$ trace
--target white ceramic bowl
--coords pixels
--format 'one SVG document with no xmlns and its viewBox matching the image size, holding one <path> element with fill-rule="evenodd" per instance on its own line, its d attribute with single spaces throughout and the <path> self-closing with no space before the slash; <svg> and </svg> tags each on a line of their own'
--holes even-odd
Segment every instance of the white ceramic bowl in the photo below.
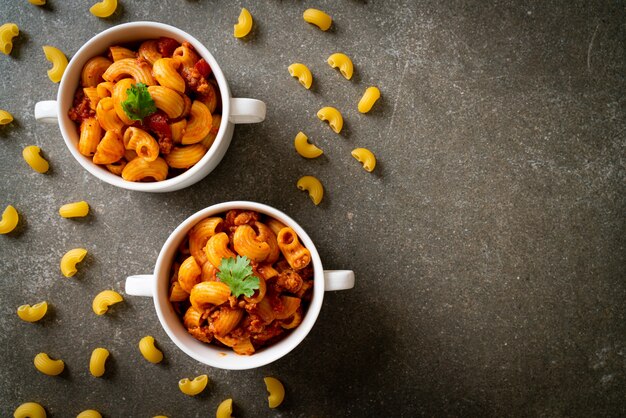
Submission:
<svg viewBox="0 0 626 418">
<path fill-rule="evenodd" d="M 181 350 L 198 361 L 217 368 L 235 370 L 249 369 L 263 366 L 285 356 L 303 340 L 312 328 L 320 312 L 325 291 L 351 289 L 354 285 L 354 272 L 347 270 L 324 270 L 318 253 L 309 236 L 294 220 L 275 208 L 260 203 L 241 201 L 234 201 L 214 205 L 200 211 L 189 217 L 174 230 L 161 249 L 153 275 L 130 276 L 126 279 L 125 292 L 130 295 L 153 297 L 155 309 L 161 325 L 172 340 Z M 238 355 L 229 349 L 201 342 L 189 334 L 169 301 L 169 289 L 170 269 L 178 248 L 191 228 L 201 220 L 227 211 L 233 209 L 253 210 L 272 217 L 294 229 L 303 245 L 310 250 L 314 275 L 313 297 L 301 324 L 279 342 L 259 350 L 251 356 Z"/>
<path fill-rule="evenodd" d="M 148 192 L 166 192 L 178 190 L 196 183 L 210 173 L 222 159 L 232 139 L 235 124 L 260 122 L 264 120 L 266 111 L 265 103 L 256 99 L 232 98 L 225 76 L 214 58 L 204 45 L 191 35 L 177 28 L 157 22 L 133 22 L 115 26 L 100 33 L 93 37 L 78 50 L 69 63 L 61 80 L 56 101 L 46 101 L 38 102 L 35 107 L 35 118 L 44 122 L 58 123 L 64 140 L 73 157 L 88 171 L 96 177 L 112 185 L 126 189 Z M 222 101 L 222 123 L 213 145 L 199 162 L 180 175 L 160 182 L 144 183 L 127 181 L 109 171 L 104 167 L 94 164 L 91 159 L 79 153 L 77 145 L 79 138 L 75 123 L 69 119 L 68 112 L 72 105 L 75 92 L 79 86 L 82 68 L 90 58 L 103 54 L 109 46 L 141 40 L 158 38 L 162 36 L 172 38 L 180 42 L 187 41 L 194 47 L 198 54 L 208 62 L 218 83 Z"/>
</svg>

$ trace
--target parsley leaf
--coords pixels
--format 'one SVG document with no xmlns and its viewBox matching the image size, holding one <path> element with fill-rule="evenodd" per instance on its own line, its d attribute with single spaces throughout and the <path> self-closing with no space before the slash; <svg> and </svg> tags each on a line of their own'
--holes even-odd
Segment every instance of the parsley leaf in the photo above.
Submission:
<svg viewBox="0 0 626 418">
<path fill-rule="evenodd" d="M 123 110 L 130 119 L 135 120 L 143 120 L 143 118 L 157 111 L 156 105 L 149 92 L 146 85 L 142 83 L 137 83 L 126 90 L 127 99 L 121 103 Z"/>
<path fill-rule="evenodd" d="M 237 256 L 236 258 L 223 258 L 221 262 L 217 276 L 221 281 L 229 286 L 233 295 L 238 298 L 242 294 L 248 297 L 251 297 L 256 289 L 259 289 L 259 278 L 254 276 L 252 268 L 250 265 L 250 260 L 246 257 Z"/>
</svg>

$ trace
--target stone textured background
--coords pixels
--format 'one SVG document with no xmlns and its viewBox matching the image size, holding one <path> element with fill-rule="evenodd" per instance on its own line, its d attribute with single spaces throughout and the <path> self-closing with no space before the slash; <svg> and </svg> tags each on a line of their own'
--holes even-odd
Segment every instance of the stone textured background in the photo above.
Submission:
<svg viewBox="0 0 626 418">
<path fill-rule="evenodd" d="M 23 1 L 0 0 L 0 22 L 17 22 L 21 31 L 11 56 L 0 56 L 0 107 L 14 113 L 16 121 L 0 130 L 0 206 L 14 204 L 23 218 L 18 230 L 0 239 L 0 416 L 8 416 L 23 401 L 42 402 L 51 417 L 71 417 L 86 408 L 99 409 L 105 417 L 211 417 L 221 399 L 234 397 L 236 417 L 451 416 L 626 416 L 625 151 L 626 6 L 623 1 L 293 1 L 121 1 L 116 15 L 102 21 L 87 12 L 92 2 L 51 0 L 42 9 Z M 70 57 L 88 38 L 117 23 L 152 19 L 177 26 L 203 41 L 221 64 L 235 96 L 260 98 L 268 104 L 267 121 L 258 125 L 238 126 L 227 156 L 209 177 L 184 191 L 160 195 L 124 191 L 97 181 L 73 160 L 56 127 L 35 122 L 33 112 L 35 102 L 56 97 L 58 86 L 50 82 L 41 45 L 56 45 Z M 356 289 L 327 295 L 317 324 L 305 341 L 287 357 L 255 371 L 223 371 L 203 366 L 179 351 L 160 327 L 150 299 L 128 297 L 107 316 L 97 317 L 91 312 L 91 297 L 104 288 L 122 289 L 126 275 L 150 272 L 163 242 L 179 223 L 194 212 L 214 203 L 239 199 L 268 203 L 296 218 L 316 242 L 326 268 L 352 268 L 357 274 Z M 76 278 L 62 278 L 57 265 L 63 252 L 81 245 L 90 251 Z M 17 306 L 46 299 L 52 304 L 51 313 L 39 324 L 22 323 L 14 313 Z M 67 371 L 56 379 L 39 374 L 31 361 L 40 350 L 66 361 Z M 294 183 L 303 174 L 319 176 L 327 190 L 322 204 L 316 208 Z M 33 172 L 20 157 L 23 146 L 39 144 L 53 167 L 46 176 Z M 278 376 L 287 388 L 286 401 L 277 411 L 267 409 L 263 376 Z M 292 139 L 301 129 L 326 152 L 319 160 L 305 161 L 292 149 Z M 177 380 L 207 372 L 212 383 L 200 397 L 190 399 L 177 390 Z M 353 81 L 347 81 L 324 63 L 328 55 L 341 50 L 352 57 L 357 71 Z M 146 334 L 154 335 L 167 360 L 156 367 L 140 357 L 136 343 Z M 340 137 L 314 117 L 324 104 L 339 107 L 347 122 Z M 308 7 L 319 7 L 334 16 L 334 28 L 326 33 L 304 23 L 300 15 Z M 92 348 L 105 346 L 112 352 L 104 379 L 90 377 L 87 365 Z M 86 220 L 64 220 L 56 214 L 60 204 L 86 199 L 93 211 Z M 255 17 L 255 31 L 244 41 L 233 38 L 231 31 L 242 6 L 247 6 Z M 360 115 L 355 107 L 363 90 L 375 83 L 384 97 L 369 115 Z M 295 60 L 311 66 L 315 88 L 306 92 L 286 71 Z M 357 145 L 373 149 L 379 160 L 375 173 L 367 174 L 349 154 Z"/>
</svg>

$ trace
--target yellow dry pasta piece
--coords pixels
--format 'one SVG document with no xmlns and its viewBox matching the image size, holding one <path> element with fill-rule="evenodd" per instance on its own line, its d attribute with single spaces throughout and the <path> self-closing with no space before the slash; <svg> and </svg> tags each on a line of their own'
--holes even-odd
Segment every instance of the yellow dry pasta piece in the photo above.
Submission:
<svg viewBox="0 0 626 418">
<path fill-rule="evenodd" d="M 332 24 L 332 20 L 331 16 L 320 10 L 311 8 L 304 11 L 303 15 L 303 19 L 307 22 L 312 24 L 316 26 L 323 31 L 328 30 Z"/>
<path fill-rule="evenodd" d="M 117 292 L 112 290 L 105 290 L 96 295 L 93 301 L 92 306 L 93 311 L 98 315 L 104 315 L 108 310 L 109 306 L 123 301 L 123 297 Z"/>
<path fill-rule="evenodd" d="M 90 373 L 95 377 L 101 377 L 105 372 L 105 365 L 106 361 L 110 354 L 108 350 L 100 347 L 93 350 L 90 360 L 89 367 Z"/>
<path fill-rule="evenodd" d="M 350 154 L 358 161 L 363 164 L 363 167 L 366 171 L 371 172 L 373 171 L 376 165 L 376 159 L 374 154 L 369 150 L 365 148 L 355 148 Z"/>
<path fill-rule="evenodd" d="M 17 211 L 12 205 L 8 205 L 4 211 L 3 210 L 2 218 L 0 221 L 0 234 L 6 234 L 14 230 L 17 225 L 19 221 L 19 216 Z"/>
<path fill-rule="evenodd" d="M 238 38 L 242 38 L 249 34 L 252 28 L 253 23 L 253 19 L 251 14 L 246 8 L 242 8 L 241 12 L 238 18 L 238 23 L 234 25 L 234 37 Z"/>
<path fill-rule="evenodd" d="M 33 305 L 22 305 L 17 308 L 17 314 L 22 321 L 31 322 L 36 322 L 42 319 L 45 315 L 47 311 L 48 306 L 46 301 L 43 301 Z"/>
<path fill-rule="evenodd" d="M 4 23 L 0 28 L 0 51 L 8 56 L 11 52 L 13 47 L 13 38 L 19 34 L 19 30 L 18 26 L 14 23 Z"/>
<path fill-rule="evenodd" d="M 299 81 L 306 89 L 310 89 L 313 81 L 313 77 L 311 72 L 306 65 L 299 63 L 292 63 L 288 68 L 289 73 L 292 77 L 296 77 Z"/>
<path fill-rule="evenodd" d="M 56 48 L 51 46 L 43 46 L 43 50 L 47 60 L 53 63 L 53 67 L 47 71 L 48 76 L 52 82 L 56 83 L 60 82 L 64 72 L 69 62 L 63 52 Z"/>
<path fill-rule="evenodd" d="M 40 404 L 33 402 L 28 402 L 20 405 L 14 412 L 13 417 L 16 418 L 46 418 L 47 416 L 44 408 Z"/>
<path fill-rule="evenodd" d="M 13 117 L 12 114 L 7 111 L 3 110 L 0 110 L 0 126 L 2 125 L 6 125 L 12 122 L 13 121 Z"/>
<path fill-rule="evenodd" d="M 308 192 L 311 199 L 315 205 L 319 205 L 323 197 L 324 192 L 322 184 L 318 179 L 312 176 L 303 176 L 298 180 L 297 184 L 297 188 L 304 191 Z"/>
<path fill-rule="evenodd" d="M 323 154 L 323 150 L 322 150 L 313 144 L 308 142 L 308 137 L 303 132 L 299 132 L 296 136 L 294 140 L 294 146 L 299 155 L 305 158 L 309 158 L 309 159 L 318 157 Z"/>
<path fill-rule="evenodd" d="M 283 402 L 285 394 L 284 386 L 282 384 L 278 379 L 271 377 L 265 377 L 264 381 L 266 385 L 266 388 L 269 393 L 268 400 L 270 408 L 275 408 L 279 406 Z"/>
<path fill-rule="evenodd" d="M 97 3 L 92 6 L 89 10 L 93 15 L 97 17 L 104 18 L 111 16 L 115 11 L 117 7 L 117 0 L 104 0 Z"/>
<path fill-rule="evenodd" d="M 145 336 L 140 340 L 139 345 L 139 349 L 144 358 L 148 361 L 155 364 L 160 363 L 163 359 L 163 354 L 160 350 L 156 348 L 154 338 L 151 336 Z"/>
<path fill-rule="evenodd" d="M 64 368 L 64 364 L 63 360 L 54 360 L 49 357 L 47 353 L 40 353 L 35 356 L 34 360 L 34 364 L 38 371 L 42 373 L 50 376 L 54 376 L 58 375 L 63 372 Z"/>
<path fill-rule="evenodd" d="M 77 272 L 76 264 L 82 261 L 85 257 L 87 253 L 87 250 L 83 248 L 76 248 L 66 252 L 62 258 L 60 263 L 60 267 L 62 274 L 66 277 L 70 277 L 74 276 Z"/>
<path fill-rule="evenodd" d="M 102 416 L 98 411 L 90 409 L 91 410 L 85 410 L 78 414 L 76 418 L 102 418 Z"/>
<path fill-rule="evenodd" d="M 89 206 L 87 202 L 83 201 L 78 201 L 80 202 L 75 202 L 66 204 L 60 207 L 59 211 L 59 215 L 65 218 L 84 217 L 88 215 L 89 211 Z"/>
<path fill-rule="evenodd" d="M 159 416 L 155 416 L 152 418 L 168 418 L 167 416 L 161 415 L 157 415 Z"/>
<path fill-rule="evenodd" d="M 353 64 L 350 58 L 346 55 L 342 53 L 334 53 L 327 59 L 327 63 L 333 68 L 339 68 L 341 74 L 348 80 L 352 79 L 353 73 Z"/>
<path fill-rule="evenodd" d="M 195 377 L 192 381 L 187 378 L 184 378 L 179 381 L 179 389 L 185 394 L 191 396 L 197 395 L 203 391 L 206 387 L 208 383 L 208 377 L 206 374 Z"/>
<path fill-rule="evenodd" d="M 32 169 L 42 174 L 47 172 L 49 168 L 49 163 L 40 154 L 41 149 L 38 146 L 32 145 L 24 148 L 22 153 L 24 159 L 29 165 Z"/>
<path fill-rule="evenodd" d="M 332 130 L 336 133 L 340 133 L 343 126 L 343 119 L 341 114 L 336 108 L 332 107 L 324 107 L 317 112 L 317 116 L 320 120 L 328 122 Z"/>
<path fill-rule="evenodd" d="M 46 4 L 46 0 L 28 0 L 31 4 L 39 6 L 45 5 Z"/>
<path fill-rule="evenodd" d="M 358 104 L 358 108 L 359 112 L 364 113 L 369 112 L 375 103 L 380 97 L 380 91 L 376 86 L 368 87 L 360 100 Z"/>
<path fill-rule="evenodd" d="M 221 402 L 216 411 L 216 418 L 231 418 L 232 410 L 232 404 L 233 402 L 231 398 L 230 398 Z"/>
</svg>

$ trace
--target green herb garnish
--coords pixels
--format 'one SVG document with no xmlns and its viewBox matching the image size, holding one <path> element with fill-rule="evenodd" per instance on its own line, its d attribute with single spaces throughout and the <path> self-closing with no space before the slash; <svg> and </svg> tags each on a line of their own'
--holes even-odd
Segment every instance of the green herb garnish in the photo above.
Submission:
<svg viewBox="0 0 626 418">
<path fill-rule="evenodd" d="M 236 259 L 232 258 L 223 258 L 221 262 L 217 276 L 221 281 L 229 286 L 233 295 L 236 297 L 243 295 L 250 297 L 254 294 L 255 290 L 259 289 L 259 278 L 254 276 L 252 268 L 250 265 L 250 260 L 246 257 L 237 256 Z"/>
<path fill-rule="evenodd" d="M 149 92 L 146 85 L 142 83 L 137 83 L 126 90 L 127 99 L 121 103 L 123 109 L 128 117 L 133 120 L 142 120 L 147 116 L 157 111 L 156 105 Z"/>
</svg>

